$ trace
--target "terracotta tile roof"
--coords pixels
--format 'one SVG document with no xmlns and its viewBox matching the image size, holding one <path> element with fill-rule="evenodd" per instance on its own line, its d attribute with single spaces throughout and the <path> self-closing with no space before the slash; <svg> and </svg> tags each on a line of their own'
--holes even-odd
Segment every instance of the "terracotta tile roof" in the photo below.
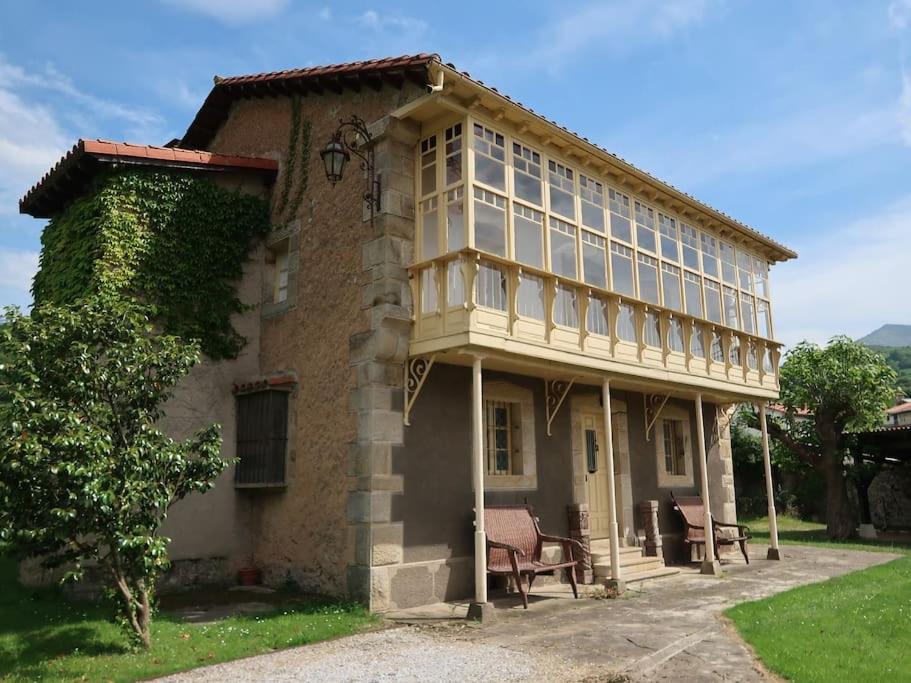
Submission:
<svg viewBox="0 0 911 683">
<path fill-rule="evenodd" d="M 213 87 L 181 140 L 182 145 L 195 148 L 205 148 L 227 117 L 231 105 L 237 98 L 271 96 L 282 94 L 330 91 L 340 93 L 344 88 L 359 89 L 364 85 L 378 89 L 386 82 L 399 86 L 407 79 L 422 85 L 426 82 L 427 67 L 431 63 L 440 61 L 439 55 L 426 53 L 330 65 L 228 77 L 215 77 Z"/>
<path fill-rule="evenodd" d="M 892 407 L 886 410 L 886 413 L 890 415 L 898 414 L 907 412 L 911 412 L 911 402 L 907 402 Z"/>
<path fill-rule="evenodd" d="M 214 86 L 184 136 L 181 145 L 201 148 L 207 146 L 227 117 L 231 105 L 235 99 L 245 97 L 272 96 L 283 93 L 333 90 L 340 93 L 343 87 L 359 88 L 364 82 L 372 83 L 377 87 L 385 80 L 402 83 L 406 77 L 422 84 L 428 83 L 426 71 L 433 64 L 437 64 L 489 93 L 505 100 L 545 123 L 558 128 L 592 149 L 607 155 L 622 168 L 724 222 L 729 224 L 736 230 L 770 247 L 777 255 L 779 261 L 797 257 L 796 252 L 761 232 L 647 172 L 579 134 L 542 115 L 449 63 L 444 63 L 438 54 L 423 53 L 413 55 L 223 78 L 216 77 Z"/>
<path fill-rule="evenodd" d="M 205 151 L 96 140 L 80 140 L 24 196 L 19 203 L 19 211 L 37 217 L 49 217 L 90 180 L 101 163 L 131 163 L 135 164 L 216 170 L 234 169 L 275 174 L 279 168 L 275 160 L 217 154 Z"/>
</svg>

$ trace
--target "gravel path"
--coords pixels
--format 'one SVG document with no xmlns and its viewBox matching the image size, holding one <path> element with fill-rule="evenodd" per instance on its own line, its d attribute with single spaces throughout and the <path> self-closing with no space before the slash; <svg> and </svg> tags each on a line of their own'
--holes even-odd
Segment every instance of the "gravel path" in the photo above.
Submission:
<svg viewBox="0 0 911 683">
<path fill-rule="evenodd" d="M 468 642 L 459 639 L 449 630 L 439 633 L 410 626 L 363 634 L 203 668 L 159 679 L 163 682 L 262 682 L 317 681 L 324 683 L 360 681 L 390 682 L 459 680 L 484 681 L 572 680 L 578 677 L 565 660 L 552 656 L 532 656 L 497 646 Z"/>
</svg>

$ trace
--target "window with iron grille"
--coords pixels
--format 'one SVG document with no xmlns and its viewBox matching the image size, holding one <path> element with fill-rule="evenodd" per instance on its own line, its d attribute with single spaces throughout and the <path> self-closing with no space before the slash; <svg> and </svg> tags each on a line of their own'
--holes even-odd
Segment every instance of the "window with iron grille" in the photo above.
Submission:
<svg viewBox="0 0 911 683">
<path fill-rule="evenodd" d="M 288 418 L 288 391 L 267 390 L 237 396 L 237 462 L 235 472 L 235 485 L 284 486 L 286 479 L 285 467 L 287 444 Z"/>
</svg>

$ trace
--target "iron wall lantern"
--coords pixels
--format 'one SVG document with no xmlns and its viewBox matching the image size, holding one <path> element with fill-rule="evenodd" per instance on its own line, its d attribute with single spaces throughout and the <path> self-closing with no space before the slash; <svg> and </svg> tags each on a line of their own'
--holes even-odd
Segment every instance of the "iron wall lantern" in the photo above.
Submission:
<svg viewBox="0 0 911 683">
<path fill-rule="evenodd" d="M 369 186 L 363 197 L 372 214 L 380 209 L 380 180 L 375 173 L 373 148 L 368 146 L 364 152 L 361 147 L 373 140 L 364 121 L 355 115 L 349 119 L 340 121 L 339 126 L 327 144 L 320 152 L 327 179 L 333 186 L 343 178 L 344 171 L 352 153 L 361 159 L 361 169 L 367 172 Z"/>
</svg>

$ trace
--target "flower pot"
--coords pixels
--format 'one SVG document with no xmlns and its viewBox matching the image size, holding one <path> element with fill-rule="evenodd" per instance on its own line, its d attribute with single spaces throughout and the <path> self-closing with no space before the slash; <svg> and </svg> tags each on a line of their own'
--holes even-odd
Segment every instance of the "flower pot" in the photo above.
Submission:
<svg viewBox="0 0 911 683">
<path fill-rule="evenodd" d="M 245 567 L 238 570 L 238 579 L 241 586 L 249 586 L 258 585 L 260 582 L 260 570 L 255 567 Z"/>
</svg>

